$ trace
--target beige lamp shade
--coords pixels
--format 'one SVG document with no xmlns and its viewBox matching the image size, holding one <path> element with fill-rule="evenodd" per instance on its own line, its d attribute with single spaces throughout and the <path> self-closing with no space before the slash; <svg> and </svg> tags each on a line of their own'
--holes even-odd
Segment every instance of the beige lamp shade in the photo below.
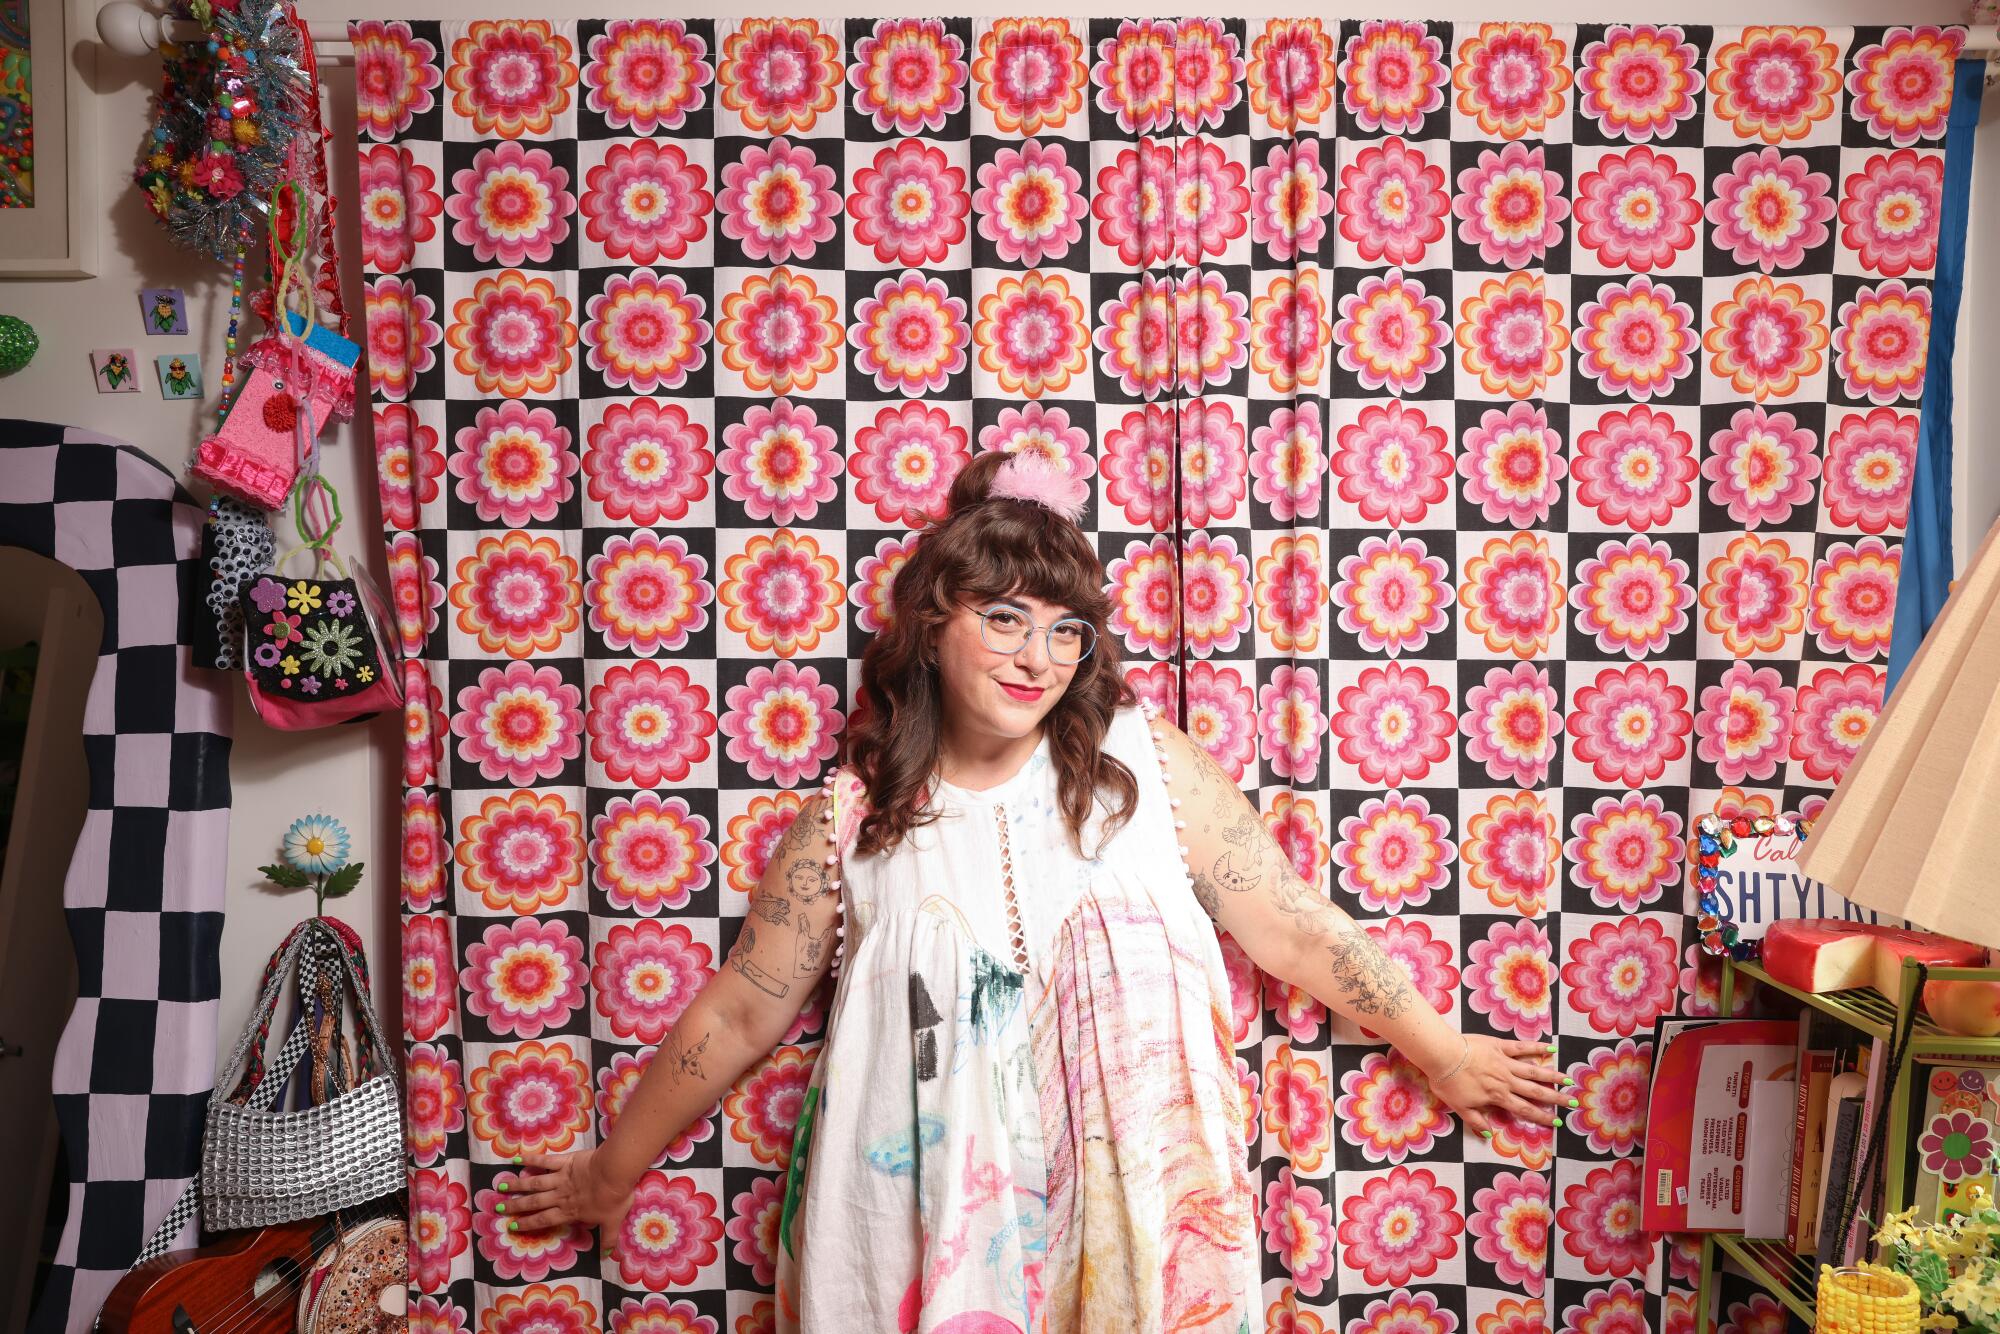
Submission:
<svg viewBox="0 0 2000 1334">
<path fill-rule="evenodd" d="M 1995 523 L 1947 601 L 1807 839 L 1799 869 L 1856 903 L 1951 936 L 2000 949 L 2000 523 Z"/>
</svg>

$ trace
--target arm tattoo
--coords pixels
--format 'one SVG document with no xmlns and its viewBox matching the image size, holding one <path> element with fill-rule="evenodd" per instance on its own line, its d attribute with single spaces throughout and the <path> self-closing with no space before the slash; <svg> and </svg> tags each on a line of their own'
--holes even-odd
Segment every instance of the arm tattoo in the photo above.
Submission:
<svg viewBox="0 0 2000 1334">
<path fill-rule="evenodd" d="M 1253 863 L 1240 870 L 1236 864 L 1236 852 L 1225 852 L 1214 864 L 1213 872 L 1215 881 L 1221 888 L 1233 893 L 1244 893 L 1255 889 L 1264 879 L 1265 871 Z"/>
<path fill-rule="evenodd" d="M 786 872 L 787 889 L 793 897 L 802 903 L 811 903 L 830 891 L 830 876 L 821 859 L 805 854 L 791 863 Z"/>
<path fill-rule="evenodd" d="M 1364 930 L 1357 926 L 1336 936 L 1330 947 L 1331 970 L 1348 1003 L 1357 1014 L 1395 1019 L 1407 1010 L 1413 996 L 1407 976 L 1397 964 L 1387 956 Z"/>
<path fill-rule="evenodd" d="M 750 960 L 749 955 L 755 948 L 755 928 L 746 922 L 736 948 L 730 956 L 729 963 L 744 978 L 774 998 L 782 998 L 789 993 L 789 984 L 780 982 Z"/>
<path fill-rule="evenodd" d="M 808 977 L 818 972 L 825 959 L 827 947 L 833 936 L 834 927 L 831 922 L 817 935 L 813 934 L 806 918 L 802 914 L 797 920 L 796 953 L 794 971 L 795 977 Z"/>
<path fill-rule="evenodd" d="M 1204 912 L 1213 919 L 1218 918 L 1221 908 L 1219 893 L 1214 882 L 1201 872 L 1195 871 L 1190 875 L 1193 892 Z"/>
<path fill-rule="evenodd" d="M 675 1031 L 669 1034 L 660 1054 L 667 1063 L 677 1083 L 681 1076 L 691 1075 L 698 1080 L 706 1078 L 701 1062 L 711 1035 L 705 1034 L 691 1047 L 687 1045 L 679 1032 Z"/>
<path fill-rule="evenodd" d="M 787 925 L 791 922 L 790 911 L 792 905 L 790 900 L 771 892 L 763 892 L 751 904 L 751 912 L 762 919 L 775 925 Z"/>
</svg>

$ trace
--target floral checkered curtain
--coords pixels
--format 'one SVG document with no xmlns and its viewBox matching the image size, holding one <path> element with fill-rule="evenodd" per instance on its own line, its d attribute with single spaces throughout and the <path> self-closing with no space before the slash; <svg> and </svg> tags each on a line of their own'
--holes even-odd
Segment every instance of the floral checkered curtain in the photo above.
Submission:
<svg viewBox="0 0 2000 1334">
<path fill-rule="evenodd" d="M 770 848 L 839 747 L 858 656 L 919 514 L 978 449 L 1042 449 L 1093 482 L 1091 517 L 1133 677 L 1246 785 L 1301 871 L 1372 928 L 1438 1007 L 1470 1030 L 1554 1040 L 1581 1104 L 1554 1135 L 1514 1129 L 1468 1144 L 1408 1066 L 1253 969 L 1228 941 L 1249 1149 L 1259 1168 L 1268 1322 L 1273 1330 L 1501 1334 L 1690 1326 L 1691 1250 L 1640 1233 L 1636 1153 L 1655 1018 L 1715 1006 L 1683 873 L 1698 812 L 1815 810 L 1877 713 L 1920 400 L 1955 30 L 1102 20 L 743 21 L 356 23 L 373 424 L 410 685 L 403 878 L 417 1327 L 427 1330 L 764 1330 L 781 1172 L 824 1013 L 823 997 L 709 1117 L 665 1151 L 610 1259 L 574 1236 L 513 1238 L 495 1210 L 511 1154 L 589 1144 L 613 1122 L 653 1045 L 727 950 Z M 1733 1292 L 1721 1316 L 1742 1331 L 1779 1319 L 1775 1303 Z"/>
</svg>

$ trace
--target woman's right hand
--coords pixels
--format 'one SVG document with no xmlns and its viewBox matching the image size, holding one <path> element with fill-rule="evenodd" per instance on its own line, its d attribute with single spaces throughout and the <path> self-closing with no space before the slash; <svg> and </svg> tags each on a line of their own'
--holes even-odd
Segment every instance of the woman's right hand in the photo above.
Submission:
<svg viewBox="0 0 2000 1334">
<path fill-rule="evenodd" d="M 606 1229 L 607 1239 L 621 1229 L 636 1186 L 613 1180 L 599 1149 L 587 1149 L 565 1154 L 527 1154 L 523 1161 L 532 1174 L 523 1174 L 507 1200 L 510 1231 L 539 1232 L 566 1227 L 577 1222 Z"/>
</svg>

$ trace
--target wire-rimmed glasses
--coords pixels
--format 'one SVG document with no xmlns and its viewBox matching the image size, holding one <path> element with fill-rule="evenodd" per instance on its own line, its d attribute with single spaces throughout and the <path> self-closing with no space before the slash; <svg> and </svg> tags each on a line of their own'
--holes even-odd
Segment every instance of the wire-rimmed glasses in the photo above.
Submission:
<svg viewBox="0 0 2000 1334">
<path fill-rule="evenodd" d="M 1074 616 L 1061 618 L 1047 627 L 1036 627 L 1024 609 L 1008 605 L 1001 605 L 980 612 L 982 641 L 994 652 L 1010 655 L 1020 652 L 1029 642 L 1037 629 L 1042 630 L 1050 659 L 1060 665 L 1073 665 L 1088 657 L 1095 649 L 1096 631 L 1089 622 Z"/>
</svg>

